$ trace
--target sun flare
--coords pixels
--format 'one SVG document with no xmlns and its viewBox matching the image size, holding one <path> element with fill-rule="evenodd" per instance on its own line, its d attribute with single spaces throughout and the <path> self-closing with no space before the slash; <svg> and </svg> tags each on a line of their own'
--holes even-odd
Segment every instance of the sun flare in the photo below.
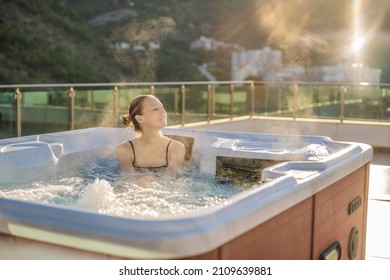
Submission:
<svg viewBox="0 0 390 280">
<path fill-rule="evenodd" d="M 364 41 L 362 37 L 360 36 L 356 36 L 356 39 L 355 37 L 352 43 L 352 48 L 354 52 L 358 52 L 362 50 L 364 43 Z"/>
</svg>

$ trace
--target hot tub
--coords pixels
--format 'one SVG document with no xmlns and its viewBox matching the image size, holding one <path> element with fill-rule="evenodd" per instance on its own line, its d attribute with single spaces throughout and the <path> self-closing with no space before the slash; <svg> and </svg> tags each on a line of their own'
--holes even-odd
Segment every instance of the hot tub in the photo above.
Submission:
<svg viewBox="0 0 390 280">
<path fill-rule="evenodd" d="M 82 167 L 88 162 L 115 158 L 115 148 L 121 142 L 135 136 L 126 129 L 114 128 L 91 128 L 86 129 L 0 140 L 0 237 L 0 259 L 124 259 L 350 259 L 364 259 L 369 166 L 372 156 L 372 148 L 367 144 L 331 141 L 328 137 L 227 132 L 166 128 L 162 133 L 194 140 L 189 147 L 189 162 L 199 167 L 200 172 L 219 180 L 234 178 L 233 184 L 245 182 L 244 191 L 235 194 L 223 202 L 203 210 L 176 216 L 141 219 L 102 214 L 94 212 L 12 198 L 1 192 L 1 188 L 23 184 L 58 173 L 69 168 Z"/>
</svg>

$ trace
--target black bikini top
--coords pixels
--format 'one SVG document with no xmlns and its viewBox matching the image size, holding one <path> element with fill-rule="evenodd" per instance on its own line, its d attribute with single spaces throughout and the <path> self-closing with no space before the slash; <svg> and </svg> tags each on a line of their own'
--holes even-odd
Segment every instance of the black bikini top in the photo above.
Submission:
<svg viewBox="0 0 390 280">
<path fill-rule="evenodd" d="M 172 140 L 169 141 L 166 148 L 166 165 L 161 166 L 157 167 L 146 167 L 136 166 L 135 163 L 136 158 L 135 153 L 135 151 L 133 143 L 132 143 L 130 139 L 129 142 L 131 145 L 133 153 L 133 163 L 132 161 L 133 167 L 138 168 L 154 169 L 163 168 L 168 166 L 168 152 L 169 146 Z"/>
</svg>

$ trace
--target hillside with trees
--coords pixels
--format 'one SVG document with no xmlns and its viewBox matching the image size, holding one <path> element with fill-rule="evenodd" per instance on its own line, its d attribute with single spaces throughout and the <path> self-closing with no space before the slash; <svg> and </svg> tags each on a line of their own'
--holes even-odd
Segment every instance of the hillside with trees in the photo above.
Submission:
<svg viewBox="0 0 390 280">
<path fill-rule="evenodd" d="M 211 0 L 50 0 L 44 1 L 10 0 L 0 0 L 0 84 L 139 82 L 154 81 L 192 81 L 206 79 L 197 71 L 197 66 L 205 62 L 213 62 L 212 74 L 220 80 L 230 80 L 230 49 L 213 52 L 192 51 L 189 44 L 200 36 L 206 36 L 225 42 L 239 45 L 247 49 L 257 49 L 266 46 L 281 50 L 286 61 L 307 66 L 354 62 L 350 50 L 353 22 L 352 1 L 325 0 L 321 1 L 298 0 L 292 1 L 268 0 Z M 390 82 L 390 54 L 386 51 L 390 42 L 388 15 L 389 11 L 388 0 L 383 0 L 373 5 L 364 0 L 361 9 L 361 24 L 368 36 L 361 55 L 362 61 L 370 67 L 382 69 L 382 82 Z"/>
</svg>

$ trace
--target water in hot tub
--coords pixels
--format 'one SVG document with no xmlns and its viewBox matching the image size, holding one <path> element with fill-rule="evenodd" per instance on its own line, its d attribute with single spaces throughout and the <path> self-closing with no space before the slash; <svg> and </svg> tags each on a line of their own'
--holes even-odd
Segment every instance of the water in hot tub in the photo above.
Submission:
<svg viewBox="0 0 390 280">
<path fill-rule="evenodd" d="M 219 183 L 213 178 L 199 173 L 198 169 L 193 166 L 184 167 L 181 174 L 175 178 L 146 171 L 135 174 L 124 174 L 118 171 L 116 161 L 98 162 L 82 168 L 69 169 L 52 177 L 19 186 L 2 186 L 0 195 L 9 198 L 56 205 L 97 212 L 103 214 L 118 216 L 141 218 L 175 216 L 193 212 L 208 208 L 221 203 L 225 203 L 228 198 L 244 190 L 245 188 L 224 183 Z"/>
</svg>

